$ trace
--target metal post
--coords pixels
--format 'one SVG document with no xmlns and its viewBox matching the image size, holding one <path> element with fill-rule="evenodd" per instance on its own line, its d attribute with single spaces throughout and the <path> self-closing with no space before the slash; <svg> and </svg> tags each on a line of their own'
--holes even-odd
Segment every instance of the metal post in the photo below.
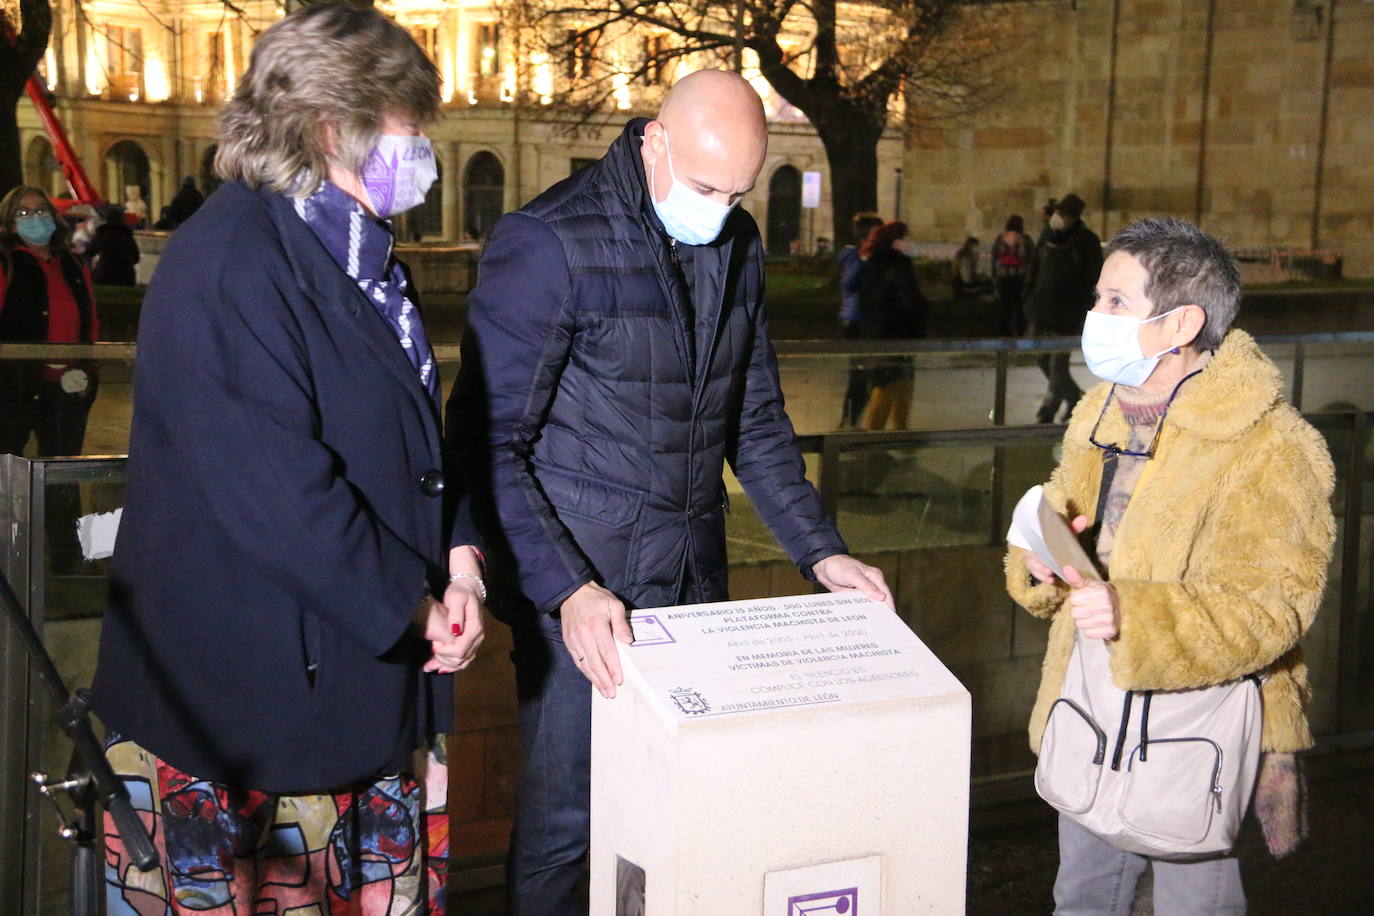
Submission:
<svg viewBox="0 0 1374 916">
<path fill-rule="evenodd" d="M 1290 403 L 1296 409 L 1301 411 L 1305 368 L 1305 344 L 1301 341 L 1297 341 L 1294 346 L 1293 369 L 1291 384 Z"/>
<path fill-rule="evenodd" d="M 1009 358 L 1008 351 L 1000 348 L 995 355 L 995 383 L 994 402 L 992 414 L 992 425 L 997 426 L 1005 425 L 1007 384 L 1008 384 Z"/>
<path fill-rule="evenodd" d="M 1340 624 L 1337 678 L 1337 730 L 1342 734 L 1369 727 L 1353 720 L 1359 709 L 1359 683 L 1356 674 L 1360 656 L 1360 620 L 1359 597 L 1363 485 L 1365 473 L 1365 439 L 1369 426 L 1369 414 L 1358 410 L 1352 416 L 1346 476 L 1341 566 Z"/>
<path fill-rule="evenodd" d="M 40 459 L 29 463 L 28 529 L 28 588 L 15 590 L 27 607 L 29 618 L 37 635 L 42 638 L 46 613 L 45 596 L 47 550 L 47 462 Z M 37 912 L 43 882 L 42 831 L 51 825 L 43 819 L 41 799 L 31 789 L 24 797 L 23 846 L 24 870 L 22 891 L 26 912 Z M 25 775 L 40 767 L 45 731 L 51 722 L 52 708 L 49 698 L 42 690 L 42 682 L 24 657 L 20 667 L 25 673 L 25 692 L 29 705 L 22 733 Z"/>
<path fill-rule="evenodd" d="M 1004 537 L 1005 527 L 1003 518 L 1005 505 L 1004 483 L 1006 455 L 1004 446 L 996 444 L 993 448 L 991 508 L 991 528 L 989 534 L 989 544 L 999 544 Z M 1000 348 L 995 355 L 995 388 L 992 421 L 993 426 L 1005 426 L 1007 388 L 1009 365 L 1009 351 Z"/>
<path fill-rule="evenodd" d="M 1004 521 L 1005 501 L 1004 487 L 1005 481 L 1005 446 L 995 445 L 993 449 L 991 507 L 990 505 L 991 526 L 989 534 L 989 543 L 993 545 L 1001 543 L 1005 540 L 1007 527 Z"/>
<path fill-rule="evenodd" d="M 0 900 L 12 901 L 21 912 L 25 893 L 25 811 L 28 792 L 26 742 L 29 697 L 27 655 L 20 637 L 0 614 L 0 737 L 0 825 L 5 826 L 0 831 Z M 29 587 L 29 518 L 30 462 L 13 455 L 0 455 L 0 569 L 22 595 Z"/>
<path fill-rule="evenodd" d="M 818 480 L 817 485 L 824 509 L 831 519 L 838 519 L 838 505 L 841 483 L 840 463 L 841 449 L 837 435 L 827 435 L 822 438 L 819 454 Z"/>
</svg>

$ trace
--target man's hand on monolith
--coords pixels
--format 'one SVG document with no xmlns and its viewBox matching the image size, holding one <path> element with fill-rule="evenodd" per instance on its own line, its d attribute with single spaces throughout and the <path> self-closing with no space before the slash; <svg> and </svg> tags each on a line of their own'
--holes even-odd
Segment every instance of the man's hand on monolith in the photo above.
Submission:
<svg viewBox="0 0 1374 916">
<path fill-rule="evenodd" d="M 603 696 L 609 699 L 615 696 L 617 687 L 624 681 L 615 641 L 629 645 L 633 640 L 625 606 L 612 592 L 591 581 L 583 585 L 562 603 L 560 613 L 564 645 L 577 666 Z"/>
</svg>

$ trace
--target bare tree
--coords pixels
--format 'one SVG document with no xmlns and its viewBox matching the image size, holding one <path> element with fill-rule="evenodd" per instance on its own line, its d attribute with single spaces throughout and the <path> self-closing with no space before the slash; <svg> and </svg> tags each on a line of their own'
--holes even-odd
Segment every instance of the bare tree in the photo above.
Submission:
<svg viewBox="0 0 1374 916">
<path fill-rule="evenodd" d="M 846 238 L 852 213 L 877 209 L 878 143 L 887 127 L 926 125 L 980 109 L 997 94 L 999 60 L 1014 40 L 988 4 L 974 0 L 887 0 L 842 4 L 828 0 L 504 0 L 508 23 L 533 24 L 531 39 L 565 76 L 566 88 L 551 101 L 589 114 L 606 109 L 627 86 L 644 87 L 661 81 L 685 58 L 693 65 L 744 68 L 747 60 L 784 100 L 804 115 L 815 129 L 825 149 L 831 173 L 835 239 Z"/>
<path fill-rule="evenodd" d="M 52 24 L 52 13 L 48 0 L 18 0 L 19 22 L 17 28 L 4 11 L 0 11 L 0 80 L 0 193 L 23 183 L 22 153 L 17 111 L 20 100 L 24 97 L 26 84 L 46 51 Z"/>
</svg>

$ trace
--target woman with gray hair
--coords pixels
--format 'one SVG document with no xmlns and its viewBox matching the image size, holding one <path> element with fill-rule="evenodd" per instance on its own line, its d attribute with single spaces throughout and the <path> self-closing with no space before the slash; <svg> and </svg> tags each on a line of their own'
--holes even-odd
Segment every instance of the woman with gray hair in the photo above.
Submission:
<svg viewBox="0 0 1374 916">
<path fill-rule="evenodd" d="M 389 217 L 421 202 L 437 173 L 422 127 L 439 113 L 439 74 L 406 32 L 374 9 L 319 3 L 288 16 L 260 35 L 249 70 L 222 113 L 217 170 L 226 182 L 171 239 L 148 290 L 141 317 L 125 504 L 94 688 L 96 709 L 110 731 L 107 755 L 151 825 L 162 863 L 153 875 L 135 873 L 110 822 L 106 826 L 110 912 L 219 912 L 442 913 L 447 848 L 442 734 L 451 721 L 451 673 L 467 667 L 483 636 L 480 556 L 458 484 L 443 475 L 436 366 L 407 269 L 394 258 Z"/>
<path fill-rule="evenodd" d="M 1030 725 L 1031 749 L 1040 754 L 1047 723 L 1078 708 L 1058 702 L 1069 674 L 1088 685 L 1144 694 L 1144 705 L 1099 725 L 1118 745 L 1109 765 L 1115 770 L 1144 762 L 1144 723 L 1152 694 L 1207 687 L 1254 675 L 1262 680 L 1262 754 L 1253 804 L 1271 851 L 1281 856 L 1295 847 L 1303 835 L 1296 753 L 1313 744 L 1304 709 L 1309 691 L 1299 641 L 1317 614 L 1333 546 L 1334 522 L 1329 503 L 1335 473 L 1323 438 L 1283 398 L 1283 378 L 1248 334 L 1230 328 L 1240 300 L 1239 271 L 1220 243 L 1181 219 L 1148 219 L 1127 226 L 1111 242 L 1081 343 L 1088 368 L 1104 380 L 1076 406 L 1064 438 L 1062 460 L 1044 490 L 1045 500 L 1080 533 L 1093 526 L 1093 551 L 1104 576 L 1067 566 L 1061 580 L 1034 554 L 1013 546 L 1006 560 L 1007 587 L 1018 604 L 1051 622 L 1042 678 Z M 1130 914 L 1138 876 L 1153 867 L 1155 912 L 1175 914 L 1244 912 L 1238 861 L 1228 853 L 1190 859 L 1150 857 L 1119 847 L 1060 813 L 1060 868 L 1054 890 L 1057 913 Z M 1123 741 L 1132 726 L 1142 733 L 1138 753 L 1122 759 Z"/>
</svg>

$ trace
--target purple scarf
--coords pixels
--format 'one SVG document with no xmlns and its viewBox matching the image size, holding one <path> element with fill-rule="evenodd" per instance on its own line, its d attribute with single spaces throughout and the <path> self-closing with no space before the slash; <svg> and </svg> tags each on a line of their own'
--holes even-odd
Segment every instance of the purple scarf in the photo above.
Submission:
<svg viewBox="0 0 1374 916">
<path fill-rule="evenodd" d="M 431 397 L 438 397 L 438 383 L 434 354 L 424 331 L 419 311 L 407 295 L 407 281 L 400 263 L 393 256 L 393 239 L 388 222 L 370 217 L 359 202 L 326 180 L 312 196 L 294 199 L 295 211 L 312 230 L 335 261 L 356 283 L 396 335 L 405 353 Z"/>
</svg>

